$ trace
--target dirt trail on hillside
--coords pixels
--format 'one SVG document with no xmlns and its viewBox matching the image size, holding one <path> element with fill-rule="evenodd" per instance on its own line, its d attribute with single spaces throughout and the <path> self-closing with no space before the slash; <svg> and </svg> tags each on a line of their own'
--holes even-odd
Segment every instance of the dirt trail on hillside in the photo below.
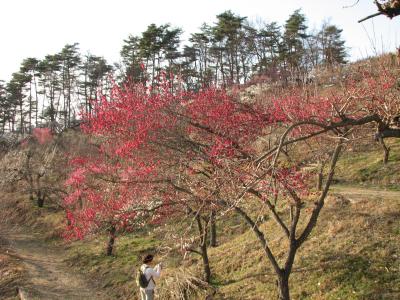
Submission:
<svg viewBox="0 0 400 300">
<path fill-rule="evenodd" d="M 350 200 L 350 202 L 355 203 L 365 199 L 377 198 L 388 199 L 396 199 L 400 198 L 400 191 L 391 190 L 387 190 L 375 188 L 365 188 L 361 186 L 350 186 L 334 185 L 331 190 L 330 193 L 336 194 L 340 194 L 344 196 Z"/>
<path fill-rule="evenodd" d="M 39 239 L 37 234 L 33 233 L 23 233 L 14 229 L 5 230 L 3 229 L 0 234 L 9 241 L 8 250 L 20 258 L 26 271 L 25 277 L 26 279 L 22 287 L 25 294 L 28 300 L 34 299 L 47 300 L 63 299 L 64 300 L 97 299 L 101 300 L 112 299 L 101 292 L 99 292 L 86 281 L 83 276 L 75 273 L 63 262 L 63 251 L 60 247 L 47 244 Z"/>
</svg>

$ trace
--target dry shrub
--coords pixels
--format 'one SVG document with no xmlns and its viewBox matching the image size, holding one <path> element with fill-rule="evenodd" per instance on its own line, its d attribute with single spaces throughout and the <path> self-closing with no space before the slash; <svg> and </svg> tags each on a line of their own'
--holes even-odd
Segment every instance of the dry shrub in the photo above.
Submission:
<svg viewBox="0 0 400 300">
<path fill-rule="evenodd" d="M 214 292 L 209 284 L 198 277 L 186 269 L 181 268 L 169 276 L 163 283 L 159 290 L 160 299 L 186 300 L 191 299 L 210 299 L 206 298 L 208 294 L 212 294 Z"/>
</svg>

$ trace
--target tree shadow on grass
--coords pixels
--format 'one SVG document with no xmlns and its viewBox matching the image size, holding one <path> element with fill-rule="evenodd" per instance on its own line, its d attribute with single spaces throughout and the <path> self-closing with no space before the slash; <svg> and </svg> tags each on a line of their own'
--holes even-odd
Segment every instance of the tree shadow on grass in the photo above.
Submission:
<svg viewBox="0 0 400 300">
<path fill-rule="evenodd" d="M 400 278 L 399 274 L 398 261 L 392 257 L 381 257 L 377 258 L 361 254 L 339 254 L 334 256 L 335 260 L 331 260 L 331 264 L 325 267 L 324 272 L 330 273 L 334 276 L 331 279 L 336 291 L 334 296 L 344 299 L 350 295 L 356 296 L 359 299 L 396 299 L 400 294 Z M 374 253 L 369 252 L 370 255 Z"/>
</svg>

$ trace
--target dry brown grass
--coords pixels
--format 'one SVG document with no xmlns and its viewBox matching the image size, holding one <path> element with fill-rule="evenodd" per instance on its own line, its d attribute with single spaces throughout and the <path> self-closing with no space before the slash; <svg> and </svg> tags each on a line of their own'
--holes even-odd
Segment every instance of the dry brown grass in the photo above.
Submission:
<svg viewBox="0 0 400 300">
<path fill-rule="evenodd" d="M 0 294 L 0 298 L 5 300 L 10 299 L 14 299 L 17 294 L 17 287 L 20 286 L 23 281 L 24 277 L 24 269 L 18 257 L 8 249 L 8 243 L 1 238 L 2 233 L 0 231 Z"/>
</svg>

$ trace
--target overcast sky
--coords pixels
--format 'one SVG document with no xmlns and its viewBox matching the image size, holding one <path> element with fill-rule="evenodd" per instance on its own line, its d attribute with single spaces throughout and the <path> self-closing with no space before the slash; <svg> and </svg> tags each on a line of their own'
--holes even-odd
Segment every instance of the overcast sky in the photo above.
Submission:
<svg viewBox="0 0 400 300">
<path fill-rule="evenodd" d="M 18 71 L 21 61 L 27 57 L 43 58 L 47 54 L 53 54 L 61 50 L 64 44 L 78 42 L 82 53 L 90 53 L 105 57 L 110 63 L 119 61 L 119 53 L 123 40 L 130 34 L 141 34 L 150 23 L 162 24 L 167 23 L 183 29 L 187 35 L 197 31 L 203 22 L 213 23 L 217 14 L 229 9 L 241 16 L 246 16 L 251 20 L 261 19 L 268 22 L 275 21 L 282 25 L 295 9 L 301 8 L 307 18 L 309 28 L 319 28 L 322 22 L 329 19 L 331 23 L 343 29 L 343 34 L 353 60 L 374 54 L 374 47 L 379 53 L 383 51 L 394 51 L 396 46 L 400 46 L 399 18 L 391 21 L 387 17 L 379 16 L 360 25 L 356 21 L 377 11 L 372 0 L 360 0 L 356 7 L 344 8 L 353 4 L 358 0 L 201 0 L 197 1 L 183 0 L 33 0 L 0 0 L 0 37 L 1 41 L 0 70 L 0 79 L 9 80 L 11 73 Z"/>
</svg>

